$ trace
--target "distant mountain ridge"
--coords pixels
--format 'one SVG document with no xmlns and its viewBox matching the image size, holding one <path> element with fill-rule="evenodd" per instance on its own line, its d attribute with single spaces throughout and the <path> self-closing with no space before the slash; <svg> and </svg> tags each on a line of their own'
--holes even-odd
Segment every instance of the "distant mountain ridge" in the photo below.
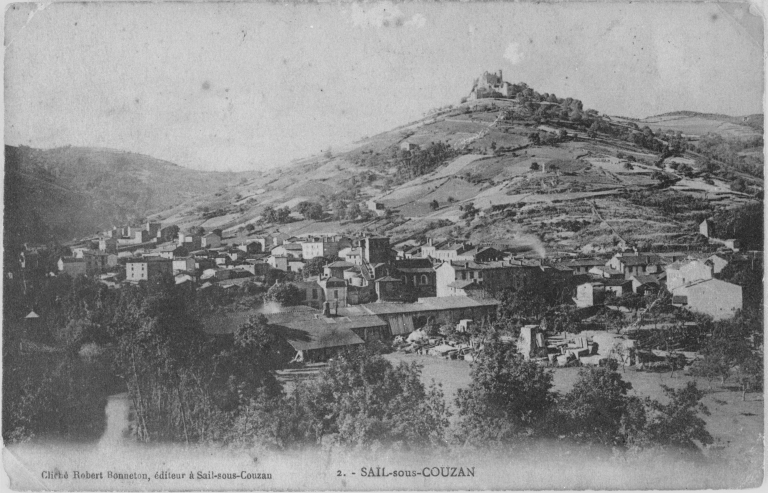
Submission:
<svg viewBox="0 0 768 493">
<path fill-rule="evenodd" d="M 732 116 L 723 114 L 709 113 L 703 113 L 691 111 L 675 111 L 647 117 L 641 121 L 645 121 L 667 117 L 695 117 L 725 122 L 740 125 L 745 125 L 762 132 L 764 125 L 764 114 L 760 113 L 741 116 Z"/>
<path fill-rule="evenodd" d="M 237 183 L 249 173 L 211 172 L 188 169 L 170 162 L 135 153 L 108 149 L 66 147 L 44 150 L 21 146 L 6 146 L 6 230 L 17 235 L 19 241 L 44 241 L 50 239 L 62 239 L 92 234 L 101 229 L 143 217 L 152 212 L 173 207 L 191 198 L 214 194 L 219 188 Z"/>
</svg>

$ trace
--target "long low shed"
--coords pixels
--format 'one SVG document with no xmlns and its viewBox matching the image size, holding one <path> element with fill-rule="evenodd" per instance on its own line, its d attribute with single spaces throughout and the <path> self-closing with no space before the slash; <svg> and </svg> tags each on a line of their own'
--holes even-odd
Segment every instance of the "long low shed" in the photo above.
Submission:
<svg viewBox="0 0 768 493">
<path fill-rule="evenodd" d="M 411 333 L 414 329 L 414 317 L 432 317 L 436 321 L 447 323 L 455 323 L 463 319 L 481 320 L 486 317 L 494 317 L 500 301 L 493 299 L 477 299 L 464 296 L 451 296 L 449 297 L 439 297 L 421 298 L 415 303 L 372 303 L 339 308 L 339 314 L 352 318 L 365 315 L 375 315 L 386 321 L 393 336 Z"/>
</svg>

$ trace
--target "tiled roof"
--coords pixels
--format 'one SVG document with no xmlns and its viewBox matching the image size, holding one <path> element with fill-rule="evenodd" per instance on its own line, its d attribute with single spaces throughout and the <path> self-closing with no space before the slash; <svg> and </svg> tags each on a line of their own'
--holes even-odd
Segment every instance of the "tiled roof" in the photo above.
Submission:
<svg viewBox="0 0 768 493">
<path fill-rule="evenodd" d="M 562 265 L 568 267 L 588 266 L 592 266 L 605 265 L 605 260 L 599 259 L 579 259 L 577 260 L 573 260 L 562 262 L 558 265 Z"/>
<path fill-rule="evenodd" d="M 538 268 L 538 264 L 528 264 L 528 265 L 503 260 L 501 261 L 478 262 L 472 261 L 451 261 L 450 263 L 455 269 L 460 271 L 465 270 L 482 270 L 523 268 Z"/>
<path fill-rule="evenodd" d="M 402 282 L 402 279 L 395 278 L 390 276 L 385 276 L 378 279 L 375 279 L 375 282 Z"/>
<path fill-rule="evenodd" d="M 447 285 L 447 287 L 449 287 L 457 289 L 465 289 L 471 285 L 475 285 L 479 288 L 480 286 L 473 280 L 458 280 L 460 281 L 455 281 Z"/>
<path fill-rule="evenodd" d="M 593 268 L 603 272 L 610 275 L 619 275 L 623 274 L 623 272 L 606 266 L 594 266 Z"/>
<path fill-rule="evenodd" d="M 339 308 L 338 311 L 340 315 L 348 315 L 352 317 L 363 314 L 380 315 L 393 315 L 403 313 L 414 313 L 428 311 L 436 311 L 453 309 L 472 308 L 493 307 L 498 306 L 499 301 L 490 298 L 480 300 L 462 296 L 450 296 L 446 297 L 440 297 L 420 298 L 418 302 L 414 303 L 378 302 Z"/>
<path fill-rule="evenodd" d="M 335 268 L 346 268 L 355 266 L 355 264 L 349 262 L 343 261 L 336 261 L 326 265 L 326 267 Z"/>
<path fill-rule="evenodd" d="M 619 257 L 618 256 L 618 260 L 623 264 L 627 266 L 647 265 L 652 264 L 658 264 L 665 263 L 665 260 L 658 256 L 654 254 L 648 254 L 646 255 L 630 255 Z"/>
<path fill-rule="evenodd" d="M 656 276 L 650 275 L 636 275 L 632 277 L 642 284 L 659 284 L 659 282 Z"/>
</svg>

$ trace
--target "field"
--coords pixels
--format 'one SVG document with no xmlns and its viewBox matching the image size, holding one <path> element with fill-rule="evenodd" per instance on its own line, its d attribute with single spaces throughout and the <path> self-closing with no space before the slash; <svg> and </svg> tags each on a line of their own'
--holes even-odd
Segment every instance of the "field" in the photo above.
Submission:
<svg viewBox="0 0 768 493">
<path fill-rule="evenodd" d="M 680 131 L 685 135 L 703 135 L 709 133 L 717 133 L 724 136 L 746 138 L 762 135 L 754 129 L 746 125 L 739 124 L 719 118 L 702 115 L 686 115 L 674 114 L 672 115 L 662 115 L 645 118 L 636 122 L 640 127 L 649 126 L 654 132 L 671 130 L 672 131 Z"/>
<path fill-rule="evenodd" d="M 211 192 L 210 196 L 195 197 L 162 214 L 164 222 L 173 222 L 186 230 L 189 226 L 222 227 L 230 235 L 244 225 L 258 221 L 265 207 L 294 207 L 302 200 L 320 201 L 322 195 L 332 204 L 337 194 L 355 190 L 358 203 L 373 199 L 390 209 L 393 217 L 361 222 L 307 221 L 267 225 L 262 232 L 296 234 L 353 232 L 365 229 L 399 240 L 428 232 L 430 236 L 479 241 L 526 238 L 526 244 L 558 251 L 589 251 L 596 246 L 609 248 L 619 240 L 688 245 L 698 232 L 694 216 L 712 213 L 718 208 L 747 200 L 746 195 L 730 191 L 730 183 L 709 176 L 687 177 L 669 165 L 676 161 L 697 169 L 695 154 L 666 159 L 665 173 L 675 181 L 670 190 L 703 198 L 711 206 L 673 217 L 650 205 L 625 200 L 636 190 L 653 192 L 661 187 L 654 164 L 660 156 L 630 142 L 601 134 L 592 139 L 565 120 L 546 121 L 547 126 L 564 128 L 575 139 L 536 146 L 527 138 L 537 127 L 530 119 L 498 120 L 498 108 L 515 103 L 489 100 L 490 111 L 470 111 L 464 106 L 361 140 L 345 149 L 296 161 L 287 173 L 280 169 L 249 176 L 237 183 Z M 399 163 L 399 145 L 405 141 L 425 146 L 433 142 L 462 143 L 462 154 L 426 174 L 402 182 L 403 163 Z M 754 134 L 750 126 L 740 124 L 741 119 L 708 115 L 672 114 L 632 122 L 642 127 L 646 123 L 655 128 L 679 127 L 686 135 L 707 132 Z M 223 209 L 227 214 L 205 222 L 200 208 Z M 461 208 L 471 203 L 485 213 L 473 218 L 464 218 Z M 593 215 L 591 209 L 583 212 L 583 206 L 595 203 L 606 222 Z M 437 220 L 449 220 L 451 225 L 442 224 L 438 231 L 432 230 Z M 554 215 L 550 207 L 563 205 Z M 635 158 L 629 168 L 627 158 L 620 155 Z M 574 221 L 590 223 L 579 228 Z"/>
<path fill-rule="evenodd" d="M 764 402 L 763 395 L 759 393 L 747 393 L 746 401 L 742 401 L 741 392 L 728 386 L 727 381 L 725 387 L 714 384 L 711 392 L 707 393 L 702 402 L 706 405 L 710 412 L 710 416 L 702 416 L 705 420 L 709 431 L 715 439 L 717 448 L 724 447 L 720 453 L 727 457 L 734 458 L 743 457 L 747 454 L 762 454 L 762 441 L 764 414 Z M 446 399 L 455 415 L 454 398 L 458 389 L 467 387 L 470 383 L 470 364 L 461 360 L 447 360 L 432 356 L 398 353 L 392 353 L 384 356 L 394 363 L 402 361 L 407 363 L 416 362 L 423 365 L 422 380 L 428 386 L 433 380 L 441 385 Z M 621 376 L 633 385 L 630 394 L 642 397 L 647 396 L 664 402 L 662 384 L 674 388 L 680 388 L 695 378 L 677 373 L 672 377 L 667 373 L 659 373 L 640 371 L 628 368 Z M 560 393 L 569 392 L 578 377 L 578 368 L 554 369 L 554 390 Z M 708 389 L 707 382 L 700 379 L 697 383 L 701 389 Z"/>
</svg>

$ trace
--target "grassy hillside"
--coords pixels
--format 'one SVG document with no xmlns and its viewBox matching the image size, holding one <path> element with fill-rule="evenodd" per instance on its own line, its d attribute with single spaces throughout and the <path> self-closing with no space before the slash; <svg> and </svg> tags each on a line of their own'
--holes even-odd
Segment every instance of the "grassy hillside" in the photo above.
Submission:
<svg viewBox="0 0 768 493">
<path fill-rule="evenodd" d="M 583 108 L 580 101 L 536 92 L 527 87 L 516 99 L 483 99 L 445 107 L 425 118 L 347 146 L 343 151 L 308 157 L 281 168 L 246 174 L 197 172 L 144 156 L 102 150 L 65 148 L 48 151 L 10 148 L 19 190 L 26 190 L 19 199 L 19 217 L 35 215 L 57 235 L 74 236 L 141 216 L 186 227 L 223 228 L 228 242 L 264 232 L 294 234 L 369 231 L 391 235 L 395 241 L 428 237 L 500 242 L 538 252 L 589 251 L 611 248 L 622 241 L 643 246 L 664 245 L 683 248 L 697 240 L 697 222 L 726 208 L 762 201 L 762 138 L 750 127 L 759 120 L 680 112 L 633 121 Z M 305 218 L 303 202 L 319 204 L 323 217 Z M 366 209 L 369 199 L 385 205 L 386 213 L 379 216 Z M 269 211 L 288 208 L 282 221 Z M 404 151 L 405 142 L 419 147 Z"/>
<path fill-rule="evenodd" d="M 679 140 L 675 131 L 655 132 L 636 123 L 581 109 L 580 103 L 569 98 L 555 103 L 546 103 L 529 99 L 472 101 L 446 109 L 420 121 L 362 140 L 339 154 L 305 158 L 286 169 L 272 170 L 249 182 L 228 187 L 214 205 L 202 200 L 155 216 L 182 226 L 213 225 L 204 210 L 215 208 L 223 213 L 214 222 L 234 241 L 265 231 L 293 234 L 370 231 L 391 235 L 397 241 L 428 236 L 511 243 L 525 250 L 553 252 L 610 248 L 621 241 L 647 246 L 665 244 L 682 248 L 697 241 L 697 222 L 721 209 L 755 201 L 762 189 L 762 179 L 715 160 L 703 168 L 701 152 L 711 152 L 701 141 Z M 298 211 L 302 201 L 318 202 L 325 211 L 324 219 L 304 219 Z M 266 208 L 285 208 L 291 209 L 292 217 L 281 224 L 261 220 Z M 389 213 L 381 218 L 365 212 L 367 199 L 383 203 Z M 420 147 L 407 153 L 400 146 L 407 141 Z M 749 159 L 763 159 L 752 152 Z"/>
<path fill-rule="evenodd" d="M 67 147 L 48 150 L 6 146 L 6 228 L 17 233 L 19 241 L 42 241 L 54 238 L 62 240 L 92 234 L 103 228 L 139 219 L 154 211 L 167 209 L 193 198 L 212 197 L 222 188 L 248 179 L 251 175 L 240 173 L 216 173 L 191 170 L 163 161 L 137 154 L 101 149 Z"/>
</svg>

